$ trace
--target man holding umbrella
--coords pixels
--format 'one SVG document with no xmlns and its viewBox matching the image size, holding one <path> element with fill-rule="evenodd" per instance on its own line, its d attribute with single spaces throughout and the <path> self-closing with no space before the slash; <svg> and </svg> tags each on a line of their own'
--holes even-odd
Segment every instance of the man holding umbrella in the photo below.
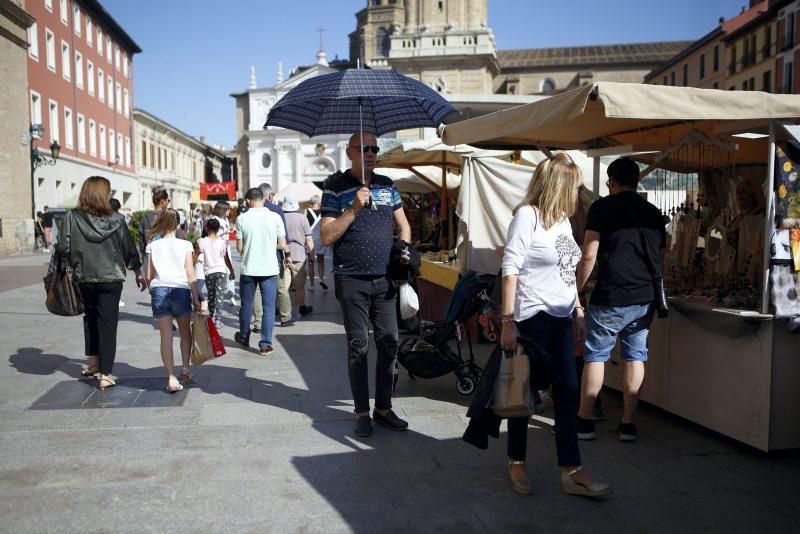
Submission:
<svg viewBox="0 0 800 534">
<path fill-rule="evenodd" d="M 348 363 L 350 380 L 355 406 L 357 436 L 366 437 L 372 434 L 372 422 L 369 414 L 368 355 L 370 321 L 373 328 L 377 352 L 375 408 L 373 415 L 374 421 L 394 430 L 406 430 L 409 425 L 391 410 L 391 400 L 394 364 L 397 352 L 398 334 L 395 293 L 386 277 L 395 227 L 400 240 L 410 241 L 410 229 L 398 192 L 389 178 L 374 173 L 379 149 L 375 136 L 367 132 L 351 136 L 346 152 L 352 168 L 327 178 L 324 187 L 320 236 L 324 245 L 333 247 L 335 291 L 342 308 L 348 343 Z"/>
</svg>

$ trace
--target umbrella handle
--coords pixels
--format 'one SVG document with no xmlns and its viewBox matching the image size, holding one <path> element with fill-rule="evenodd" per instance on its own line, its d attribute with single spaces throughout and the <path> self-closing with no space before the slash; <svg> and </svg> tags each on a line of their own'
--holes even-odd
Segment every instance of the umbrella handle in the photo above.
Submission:
<svg viewBox="0 0 800 534">
<path fill-rule="evenodd" d="M 361 161 L 362 184 L 369 189 L 370 185 L 367 179 L 364 167 L 364 155 L 363 124 L 362 101 L 362 97 L 358 97 L 359 109 L 359 125 L 360 129 L 359 134 L 360 145 L 359 149 Z M 370 197 L 367 204 L 370 210 L 376 211 L 378 207 L 374 205 L 372 195 L 370 189 Z"/>
</svg>

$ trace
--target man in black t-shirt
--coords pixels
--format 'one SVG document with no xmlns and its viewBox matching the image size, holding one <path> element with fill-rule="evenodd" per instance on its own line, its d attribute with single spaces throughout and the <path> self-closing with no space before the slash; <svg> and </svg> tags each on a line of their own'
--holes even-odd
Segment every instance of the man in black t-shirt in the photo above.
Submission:
<svg viewBox="0 0 800 534">
<path fill-rule="evenodd" d="M 654 297 L 653 278 L 648 265 L 648 255 L 659 270 L 661 266 L 659 250 L 665 248 L 666 234 L 663 218 L 658 209 L 640 196 L 636 191 L 640 172 L 637 164 L 629 158 L 618 158 L 607 168 L 610 195 L 595 202 L 588 211 L 582 258 L 577 271 L 578 288 L 585 286 L 597 260 L 598 266 L 598 278 L 590 298 L 586 318 L 587 335 L 585 346 L 580 406 L 578 416 L 578 438 L 592 440 L 595 436 L 592 409 L 603 383 L 605 365 L 619 337 L 623 364 L 623 388 L 624 410 L 617 432 L 621 441 L 635 441 L 636 427 L 633 419 L 644 375 L 644 364 L 648 356 L 647 338 L 654 314 Z"/>
<path fill-rule="evenodd" d="M 391 399 L 394 364 L 397 352 L 398 330 L 396 315 L 396 302 L 387 274 L 395 226 L 400 240 L 410 240 L 410 227 L 403 210 L 399 194 L 389 178 L 374 173 L 379 149 L 375 135 L 364 133 L 362 138 L 357 134 L 350 137 L 346 154 L 351 161 L 351 169 L 329 176 L 323 187 L 320 236 L 324 245 L 333 247 L 335 294 L 341 304 L 348 343 L 348 363 L 350 383 L 354 399 L 356 420 L 356 435 L 366 437 L 372 434 L 372 422 L 369 416 L 368 354 L 369 326 L 371 321 L 377 350 L 375 408 L 373 414 L 374 421 L 394 430 L 406 430 L 409 425 L 391 410 Z"/>
</svg>

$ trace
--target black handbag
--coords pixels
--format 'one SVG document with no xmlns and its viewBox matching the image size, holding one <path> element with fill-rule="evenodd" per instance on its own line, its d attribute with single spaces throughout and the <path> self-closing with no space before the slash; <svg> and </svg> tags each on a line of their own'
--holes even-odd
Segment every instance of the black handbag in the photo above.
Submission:
<svg viewBox="0 0 800 534">
<path fill-rule="evenodd" d="M 58 252 L 54 251 L 51 258 L 47 274 L 43 279 L 46 292 L 46 309 L 53 314 L 63 316 L 76 316 L 84 313 L 84 304 L 78 283 L 74 276 L 73 270 L 67 259 L 62 257 Z"/>
<path fill-rule="evenodd" d="M 664 281 L 661 269 L 657 268 L 658 263 L 654 261 L 644 233 L 644 229 L 640 227 L 639 232 L 648 270 L 652 278 L 654 294 L 654 304 L 659 318 L 667 318 L 669 314 L 669 304 Z"/>
</svg>

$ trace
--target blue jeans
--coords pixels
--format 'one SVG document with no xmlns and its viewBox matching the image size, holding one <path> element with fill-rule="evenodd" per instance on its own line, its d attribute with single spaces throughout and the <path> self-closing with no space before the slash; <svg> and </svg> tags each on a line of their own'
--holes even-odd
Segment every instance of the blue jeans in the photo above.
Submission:
<svg viewBox="0 0 800 534">
<path fill-rule="evenodd" d="M 517 324 L 520 336 L 531 339 L 543 350 L 548 352 L 551 357 L 549 364 L 548 375 L 552 382 L 555 417 L 556 446 L 558 465 L 563 467 L 581 465 L 577 434 L 578 388 L 575 364 L 573 322 L 571 317 L 555 317 L 541 311 L 532 317 Z M 513 460 L 524 461 L 526 456 L 528 425 L 528 417 L 508 418 L 508 457 Z"/>
<path fill-rule="evenodd" d="M 587 338 L 585 345 L 584 361 L 591 362 L 606 362 L 609 358 L 619 335 L 620 343 L 620 355 L 624 361 L 648 361 L 648 346 L 647 339 L 654 315 L 654 307 L 652 303 L 624 306 L 607 306 L 589 305 L 586 316 Z"/>
<path fill-rule="evenodd" d="M 158 286 L 152 288 L 151 305 L 153 317 L 157 319 L 171 316 L 175 318 L 181 318 L 192 312 L 192 295 L 190 289 L 169 287 Z"/>
<path fill-rule="evenodd" d="M 275 316 L 275 302 L 277 287 L 277 276 L 250 276 L 242 274 L 240 278 L 240 292 L 241 306 L 239 312 L 239 332 L 241 337 L 245 342 L 249 342 L 250 330 L 250 321 L 253 311 L 255 290 L 257 284 L 260 289 L 263 313 L 261 321 L 261 338 L 258 345 L 260 349 L 272 347 L 272 338 Z"/>
</svg>

